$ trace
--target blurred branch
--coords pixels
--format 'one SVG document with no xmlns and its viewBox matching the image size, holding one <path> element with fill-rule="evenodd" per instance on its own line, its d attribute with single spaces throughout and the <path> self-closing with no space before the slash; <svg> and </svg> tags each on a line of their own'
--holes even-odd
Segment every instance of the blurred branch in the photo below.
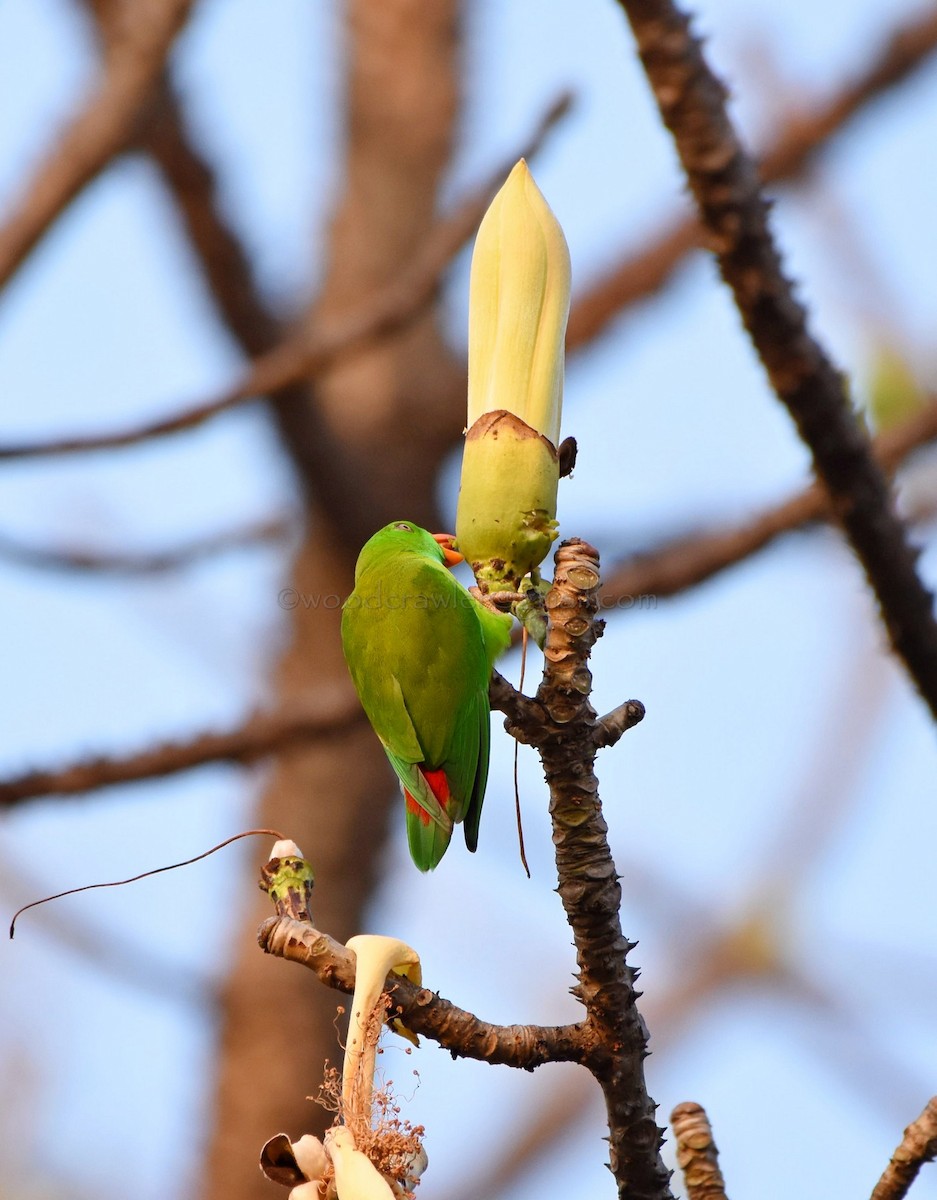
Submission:
<svg viewBox="0 0 937 1200">
<path fill-rule="evenodd" d="M 744 560 L 770 544 L 778 537 L 819 519 L 831 519 L 832 515 L 828 494 L 818 484 L 813 484 L 775 507 L 765 511 L 745 524 L 675 540 L 618 565 L 609 576 L 602 592 L 602 608 L 612 608 L 623 600 L 645 595 L 664 597 L 674 595 L 707 580 L 723 570 Z M 937 398 L 907 421 L 875 438 L 872 447 L 881 468 L 892 474 L 911 453 L 937 438 Z"/>
<path fill-rule="evenodd" d="M 671 1114 L 671 1124 L 676 1142 L 676 1160 L 683 1173 L 688 1200 L 726 1200 L 725 1184 L 718 1162 L 718 1153 L 707 1114 L 699 1104 L 692 1102 L 684 1102 L 676 1106 Z"/>
<path fill-rule="evenodd" d="M 584 1056 L 586 1039 L 584 1025 L 547 1026 L 523 1025 L 500 1026 L 486 1022 L 459 1008 L 435 993 L 392 973 L 385 988 L 392 998 L 392 1011 L 403 1018 L 404 1024 L 415 1032 L 430 1037 L 454 1055 L 531 1070 L 548 1062 L 563 1061 L 580 1062 Z M 301 964 L 313 970 L 327 986 L 349 993 L 353 992 L 355 979 L 355 957 L 353 952 L 307 923 L 283 915 L 266 919 L 258 932 L 258 941 L 264 952 Z"/>
<path fill-rule="evenodd" d="M 865 1004 L 837 979 L 825 986 L 818 981 L 816 967 L 806 972 L 791 952 L 779 982 L 816 1030 L 812 1037 L 809 1028 L 801 1028 L 800 1033 L 810 1060 L 819 1063 L 825 1060 L 852 1094 L 859 1097 L 889 1120 L 899 1120 L 912 1106 L 916 1106 L 931 1084 L 925 1070 L 909 1069 L 887 1043 L 884 1030 L 867 1015 L 874 988 L 869 991 Z"/>
<path fill-rule="evenodd" d="M 130 142 L 135 124 L 161 72 L 175 38 L 187 18 L 195 0 L 138 0 L 126 11 L 105 55 L 102 79 L 81 110 L 62 131 L 59 138 L 34 173 L 0 229 L 0 287 L 4 286 L 70 202 Z"/>
<path fill-rule="evenodd" d="M 932 6 L 924 8 L 919 16 L 896 28 L 885 40 L 866 67 L 807 113 L 800 109 L 785 116 L 758 160 L 761 177 L 765 183 L 791 181 L 801 174 L 817 154 L 857 116 L 886 91 L 910 78 L 937 49 L 937 17 Z M 644 248 L 621 261 L 619 265 L 575 300 L 570 315 L 567 340 L 567 350 L 579 349 L 596 337 L 621 310 L 663 288 L 690 251 L 704 247 L 705 235 L 699 220 L 692 215 L 682 218 L 675 216 L 655 234 L 643 240 Z"/>
<path fill-rule="evenodd" d="M 59 769 L 36 770 L 0 780 L 0 809 L 12 807 L 25 801 L 51 795 L 74 795 L 117 784 L 161 777 L 215 762 L 248 763 L 318 739 L 340 736 L 354 729 L 362 717 L 360 705 L 341 694 L 328 708 L 322 707 L 311 711 L 256 715 L 233 732 L 204 734 L 187 741 L 158 745 L 136 754 L 124 757 L 98 757 L 78 761 Z"/>
<path fill-rule="evenodd" d="M 140 126 L 137 145 L 153 160 L 176 207 L 184 230 L 220 317 L 246 355 L 252 359 L 272 349 L 284 336 L 280 324 L 263 300 L 246 248 L 222 211 L 216 172 L 199 148 L 178 97 L 169 80 L 164 77 L 145 121 Z"/>
<path fill-rule="evenodd" d="M 261 521 L 240 528 L 211 535 L 170 550 L 149 552 L 107 552 L 69 548 L 55 549 L 28 545 L 0 533 L 0 558 L 24 567 L 46 570 L 99 573 L 122 576 L 133 575 L 153 575 L 174 571 L 229 552 L 283 541 L 295 531 L 296 521 L 284 518 Z"/>
<path fill-rule="evenodd" d="M 246 250 L 222 214 L 214 170 L 197 147 L 181 105 L 169 82 L 164 81 L 149 119 L 140 132 L 140 146 L 155 161 L 177 205 L 189 239 L 224 322 L 248 355 L 255 356 L 268 350 L 280 338 L 279 325 L 261 299 Z M 509 163 L 499 163 L 491 173 L 450 216 L 440 221 L 425 255 L 425 272 L 438 276 L 474 232 L 492 196 L 518 155 L 513 155 Z M 569 111 L 574 97 L 566 91 L 553 99 L 519 153 L 528 156 L 535 155 L 552 129 Z M 415 299 L 403 304 L 404 320 L 417 314 L 423 306 L 423 290 L 417 287 Z"/>
<path fill-rule="evenodd" d="M 871 1200 L 903 1200 L 923 1164 L 937 1158 L 937 1096 L 929 1101 L 921 1115 L 905 1130 L 903 1139 L 893 1155 L 889 1164 L 873 1191 Z"/>
<path fill-rule="evenodd" d="M 172 416 L 106 433 L 65 437 L 0 446 L 0 460 L 20 460 L 38 457 L 50 457 L 117 448 L 195 428 L 217 415 L 243 402 L 275 391 L 301 378 L 306 370 L 321 368 L 344 350 L 362 343 L 387 326 L 386 305 L 375 306 L 371 320 L 352 320 L 334 332 L 311 338 L 303 332 L 296 333 L 253 361 L 238 382 L 215 397 Z"/>
<path fill-rule="evenodd" d="M 345 355 L 356 352 L 407 325 L 434 299 L 448 263 L 476 229 L 494 190 L 502 184 L 506 166 L 501 163 L 491 178 L 434 228 L 411 263 L 392 283 L 383 287 L 357 311 L 335 319 L 310 333 L 302 328 L 254 359 L 240 380 L 219 395 L 172 416 L 114 432 L 0 446 L 0 460 L 55 456 L 121 447 L 197 427 L 217 415 L 249 399 L 276 392 L 293 383 L 316 375 Z M 533 153 L 549 131 L 569 109 L 571 99 L 566 92 L 553 103 L 530 140 L 526 153 Z"/>
<path fill-rule="evenodd" d="M 770 231 L 756 169 L 742 147 L 726 111 L 724 87 L 712 73 L 686 17 L 668 0 L 620 0 L 635 33 L 640 57 L 656 97 L 663 121 L 672 135 L 723 276 L 777 396 L 787 408 L 813 458 L 815 472 L 828 491 L 832 507 L 866 573 L 893 646 L 932 713 L 937 718 L 937 627 L 933 615 L 933 599 L 916 573 L 917 556 L 892 505 L 888 486 L 852 410 L 842 377 L 808 329 L 806 311 L 795 298 Z"/>
</svg>

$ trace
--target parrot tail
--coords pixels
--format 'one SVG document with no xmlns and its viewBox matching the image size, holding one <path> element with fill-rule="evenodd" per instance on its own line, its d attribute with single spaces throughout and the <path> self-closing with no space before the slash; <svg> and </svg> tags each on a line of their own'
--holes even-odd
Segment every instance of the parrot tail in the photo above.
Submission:
<svg viewBox="0 0 937 1200">
<path fill-rule="evenodd" d="M 450 843 L 452 828 L 451 821 L 446 825 L 439 824 L 418 801 L 408 789 L 404 788 L 406 807 L 406 820 L 409 848 L 414 862 L 421 871 L 433 870 L 438 864 Z M 434 770 L 418 767 L 419 771 L 444 813 L 448 813 L 452 798 L 448 780 L 443 769 Z"/>
</svg>

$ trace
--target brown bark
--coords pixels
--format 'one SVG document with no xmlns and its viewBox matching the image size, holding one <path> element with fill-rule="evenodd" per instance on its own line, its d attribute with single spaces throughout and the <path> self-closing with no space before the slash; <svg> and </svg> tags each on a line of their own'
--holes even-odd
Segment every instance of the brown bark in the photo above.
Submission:
<svg viewBox="0 0 937 1200">
<path fill-rule="evenodd" d="M 671 1114 L 671 1122 L 676 1143 L 676 1155 L 678 1164 L 683 1174 L 688 1200 L 726 1200 L 725 1183 L 719 1166 L 717 1150 L 708 1118 L 702 1107 L 694 1102 L 685 1102 L 678 1105 Z"/>
<path fill-rule="evenodd" d="M 461 371 L 447 354 L 431 316 L 424 316 L 400 333 L 317 377 L 315 399 L 278 408 L 277 421 L 311 503 L 309 531 L 289 583 L 302 595 L 348 594 L 357 547 L 375 528 L 398 515 L 433 524 L 435 480 L 442 448 L 460 425 Z M 456 104 L 457 6 L 450 0 L 426 6 L 417 0 L 352 0 L 348 7 L 348 145 L 345 189 L 331 230 L 328 273 L 313 321 L 339 320 L 403 270 L 433 225 L 437 186 L 449 157 Z M 247 918 L 224 997 L 214 1131 L 201 1191 L 210 1200 L 269 1200 L 269 1186 L 255 1167 L 261 1144 L 273 1133 L 321 1128 L 323 1113 L 304 1098 L 318 1087 L 324 1058 L 338 1056 L 334 1004 L 312 975 L 258 954 L 253 930 L 266 911 L 260 902 Z M 365 725 L 334 743 L 326 741 L 279 762 L 263 798 L 261 818 L 296 839 L 313 863 L 321 886 L 313 896 L 316 920 L 342 940 L 363 929 L 363 909 L 376 876 L 390 811 L 397 809 L 396 790 L 377 740 Z M 277 704 L 313 703 L 323 689 L 330 691 L 346 680 L 336 610 L 300 605 L 293 612 L 292 640 L 276 675 Z M 325 437 L 332 459 L 328 488 L 317 471 L 309 439 Z"/>
</svg>

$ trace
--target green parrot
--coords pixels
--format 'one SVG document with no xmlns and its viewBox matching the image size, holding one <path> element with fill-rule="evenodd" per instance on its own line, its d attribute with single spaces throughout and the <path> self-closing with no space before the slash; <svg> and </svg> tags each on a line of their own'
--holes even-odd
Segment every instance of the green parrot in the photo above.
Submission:
<svg viewBox="0 0 937 1200">
<path fill-rule="evenodd" d="M 355 588 L 342 609 L 343 653 L 362 704 L 404 791 L 408 840 L 412 858 L 421 872 L 435 868 L 448 847 L 454 824 L 463 822 L 467 849 L 475 851 L 488 769 L 490 732 L 488 690 L 495 658 L 509 646 L 512 617 L 482 606 L 446 569 L 462 559 L 451 547 L 451 535 L 433 534 L 409 521 L 395 521 L 374 534 L 361 550 L 355 570 Z"/>
</svg>

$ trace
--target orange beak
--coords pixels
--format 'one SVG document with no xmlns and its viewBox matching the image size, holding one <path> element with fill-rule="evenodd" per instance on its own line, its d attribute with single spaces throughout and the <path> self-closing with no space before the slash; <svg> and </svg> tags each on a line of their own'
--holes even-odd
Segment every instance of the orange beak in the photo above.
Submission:
<svg viewBox="0 0 937 1200">
<path fill-rule="evenodd" d="M 464 560 L 464 556 L 453 548 L 454 535 L 443 533 L 437 533 L 432 536 L 440 545 L 443 550 L 446 565 L 451 568 Z"/>
</svg>

